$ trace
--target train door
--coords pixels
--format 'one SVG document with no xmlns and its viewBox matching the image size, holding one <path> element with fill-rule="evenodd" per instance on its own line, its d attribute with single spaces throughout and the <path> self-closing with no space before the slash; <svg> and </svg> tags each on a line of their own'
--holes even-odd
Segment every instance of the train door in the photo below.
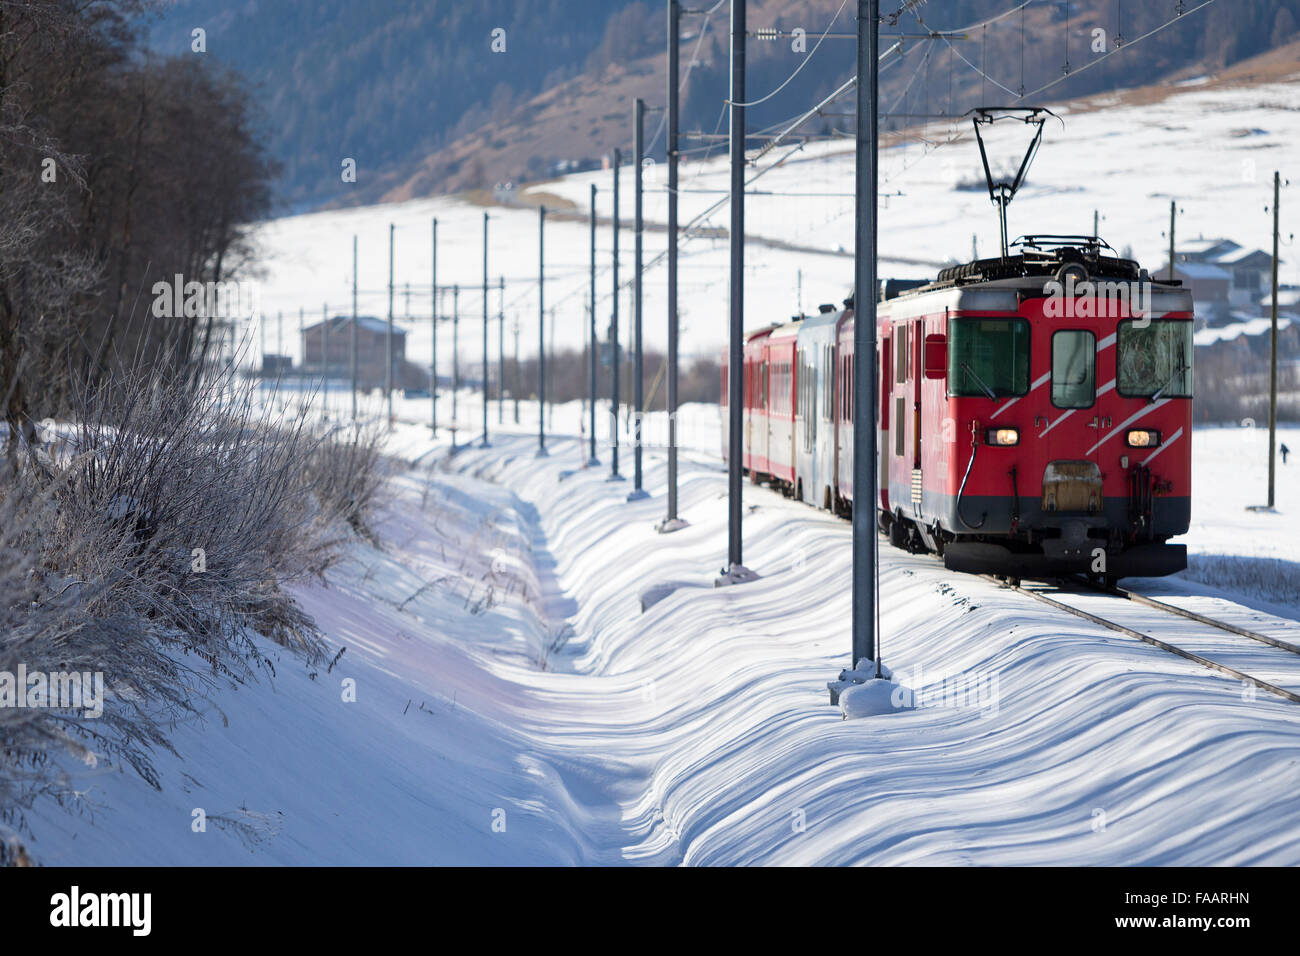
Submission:
<svg viewBox="0 0 1300 956">
<path fill-rule="evenodd" d="M 817 504 L 817 455 L 819 423 L 819 372 L 817 358 L 818 345 L 815 335 L 806 335 L 806 329 L 799 338 L 808 340 L 801 342 L 799 350 L 800 379 L 799 396 L 799 436 L 800 442 L 796 481 L 802 501 Z"/>
<path fill-rule="evenodd" d="M 841 402 L 839 435 L 837 448 L 838 458 L 836 476 L 840 510 L 846 514 L 854 495 L 852 470 L 854 466 L 853 407 L 854 396 L 853 389 L 853 337 L 854 331 L 853 320 L 850 316 L 842 321 L 838 333 L 839 376 L 841 384 Z"/>
<path fill-rule="evenodd" d="M 831 433 L 833 437 L 833 445 L 831 450 L 829 480 L 832 485 L 832 509 L 838 511 L 841 491 L 839 482 L 841 445 L 841 434 L 844 423 L 844 395 L 845 381 L 843 373 L 843 357 L 838 344 L 840 323 L 836 324 L 835 331 L 835 343 L 832 347 L 832 363 L 830 372 L 834 397 L 834 407 L 831 426 Z"/>
<path fill-rule="evenodd" d="M 827 330 L 827 337 L 822 347 L 821 393 L 822 397 L 821 410 L 823 441 L 818 453 L 819 497 L 818 506 L 830 511 L 834 508 L 835 447 L 837 432 L 836 414 L 835 371 L 836 354 L 834 337 L 835 325 L 831 324 Z"/>
<path fill-rule="evenodd" d="M 1053 330 L 1048 348 L 1050 382 L 1047 414 L 1035 420 L 1039 445 L 1046 462 L 1043 477 L 1043 506 L 1045 510 L 1096 513 L 1102 509 L 1102 486 L 1099 464 L 1094 447 L 1102 430 L 1110 424 L 1098 416 L 1097 399 L 1098 395 L 1097 372 L 1098 342 L 1094 331 L 1080 327 Z"/>
<path fill-rule="evenodd" d="M 753 432 L 756 409 L 754 398 L 755 372 L 749 350 L 745 349 L 742 365 L 744 372 L 742 389 L 743 393 L 743 439 L 742 472 L 748 471 L 752 477 L 754 470 L 753 460 L 754 448 Z"/>
<path fill-rule="evenodd" d="M 768 353 L 765 345 L 760 351 L 759 373 L 760 387 L 760 415 L 759 426 L 756 430 L 754 452 L 756 463 L 756 470 L 761 473 L 767 473 L 769 469 L 767 444 L 768 434 L 767 420 L 770 412 L 770 387 Z"/>
<path fill-rule="evenodd" d="M 728 365 L 725 355 L 720 367 L 721 390 L 720 395 L 721 427 L 721 449 L 723 462 L 727 462 L 729 454 L 729 396 Z"/>
<path fill-rule="evenodd" d="M 891 503 L 908 499 L 905 490 L 909 480 L 908 454 L 909 450 L 907 433 L 909 421 L 907 388 L 908 376 L 908 336 L 909 328 L 907 322 L 900 322 L 894 328 L 893 369 L 893 436 L 891 461 L 889 470 Z"/>
<path fill-rule="evenodd" d="M 818 441 L 818 426 L 819 422 L 818 405 L 818 372 L 816 360 L 816 342 L 809 342 L 809 347 L 805 352 L 804 357 L 808 374 L 806 384 L 805 456 L 809 466 L 809 486 L 806 490 L 807 500 L 816 503 L 816 452 Z"/>
<path fill-rule="evenodd" d="M 890 506 L 889 490 L 889 463 L 891 424 L 890 398 L 892 391 L 893 362 L 892 335 L 886 334 L 881 338 L 879 369 L 881 370 L 879 404 L 880 430 L 878 472 L 878 480 L 881 491 L 881 507 L 888 510 Z"/>
<path fill-rule="evenodd" d="M 911 427 L 912 431 L 910 446 L 911 458 L 911 500 L 914 510 L 919 513 L 922 499 L 922 453 L 921 446 L 922 424 L 922 355 L 923 337 L 921 320 L 914 320 L 908 323 L 909 332 L 908 339 L 908 369 L 909 379 L 907 384 L 910 395 L 912 411 Z"/>
</svg>

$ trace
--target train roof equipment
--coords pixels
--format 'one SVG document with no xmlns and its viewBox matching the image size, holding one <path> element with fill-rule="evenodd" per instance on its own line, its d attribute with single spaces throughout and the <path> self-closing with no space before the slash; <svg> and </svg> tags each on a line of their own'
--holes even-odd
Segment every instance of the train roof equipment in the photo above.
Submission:
<svg viewBox="0 0 1300 956">
<path fill-rule="evenodd" d="M 1048 116 L 1061 120 L 1056 114 L 1043 107 L 1007 107 L 999 108 L 981 107 L 970 110 L 967 115 L 974 114 L 972 119 L 991 201 L 998 209 L 999 216 L 1002 258 L 1008 257 L 1007 208 L 1024 181 L 1029 168 L 1041 144 L 1044 125 Z M 1010 181 L 995 181 L 989 162 L 982 128 L 1006 119 L 1014 119 L 1034 128 L 1034 133 L 1015 175 Z"/>
</svg>

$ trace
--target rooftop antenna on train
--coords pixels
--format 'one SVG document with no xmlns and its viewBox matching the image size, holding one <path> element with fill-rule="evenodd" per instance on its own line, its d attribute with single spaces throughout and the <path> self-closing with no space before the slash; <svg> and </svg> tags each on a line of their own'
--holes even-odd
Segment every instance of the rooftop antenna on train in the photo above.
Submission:
<svg viewBox="0 0 1300 956">
<path fill-rule="evenodd" d="M 996 108 L 984 107 L 971 110 L 967 115 L 974 114 L 973 121 L 991 201 L 998 207 L 1001 239 L 1001 257 L 1006 260 L 1008 253 L 1007 207 L 1023 184 L 1029 168 L 1041 143 L 1044 125 L 1048 116 L 1061 119 L 1045 107 L 1012 107 Z M 1034 134 L 1013 181 L 995 181 L 988 159 L 987 152 L 981 128 L 1006 119 L 1015 119 L 1035 128 Z"/>
</svg>

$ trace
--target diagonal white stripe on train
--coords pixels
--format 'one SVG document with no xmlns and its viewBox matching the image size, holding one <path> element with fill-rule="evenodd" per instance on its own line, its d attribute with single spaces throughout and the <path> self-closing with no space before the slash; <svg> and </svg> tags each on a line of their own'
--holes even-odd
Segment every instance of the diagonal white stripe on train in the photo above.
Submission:
<svg viewBox="0 0 1300 956">
<path fill-rule="evenodd" d="M 1026 395 L 1030 394 L 1048 382 L 1051 376 L 1050 372 L 1044 374 L 1032 383 L 1030 390 Z M 1004 411 L 1020 400 L 1023 396 L 1013 398 L 995 411 L 990 416 L 990 420 L 997 417 Z"/>
<path fill-rule="evenodd" d="M 1060 423 L 1073 414 L 1077 409 L 1072 409 L 1059 416 L 1055 421 L 1051 422 L 1045 430 L 1039 434 L 1039 438 L 1043 437 Z"/>
<path fill-rule="evenodd" d="M 1168 403 L 1171 399 L 1161 399 L 1131 416 L 1113 429 L 1090 448 L 1085 454 L 1090 455 L 1111 438 L 1123 431 L 1127 426 Z"/>
<path fill-rule="evenodd" d="M 1178 440 L 1183 433 L 1183 428 L 1179 427 L 1172 436 L 1159 447 L 1143 460 L 1141 464 L 1145 466 L 1153 459 L 1164 450 Z"/>
<path fill-rule="evenodd" d="M 1044 436 L 1066 418 L 1080 409 L 1071 409 L 1050 424 L 1044 431 L 1039 434 L 1040 439 Z M 1113 389 L 1116 383 L 1114 378 L 1100 387 L 1095 393 L 1095 397 L 1098 397 Z"/>
</svg>

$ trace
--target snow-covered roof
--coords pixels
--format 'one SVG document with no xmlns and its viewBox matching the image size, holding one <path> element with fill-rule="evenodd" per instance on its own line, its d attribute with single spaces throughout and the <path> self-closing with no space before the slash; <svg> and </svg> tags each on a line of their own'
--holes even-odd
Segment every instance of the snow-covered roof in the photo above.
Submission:
<svg viewBox="0 0 1300 956">
<path fill-rule="evenodd" d="M 357 324 L 359 328 L 376 332 L 386 332 L 387 328 L 386 320 L 371 316 L 357 316 Z M 345 327 L 350 328 L 351 316 L 334 316 L 329 319 L 331 328 Z M 406 335 L 406 331 L 394 324 L 393 336 Z M 318 322 L 305 327 L 304 331 L 312 331 L 320 328 L 323 323 Z"/>
<path fill-rule="evenodd" d="M 1232 276 L 1220 266 L 1209 263 L 1190 262 L 1178 264 L 1177 271 L 1187 278 L 1191 279 L 1212 280 L 1229 280 Z"/>
<path fill-rule="evenodd" d="M 1294 307 L 1300 304 L 1300 288 L 1292 287 L 1287 288 L 1280 288 L 1278 294 L 1278 299 L 1279 307 Z M 1270 309 L 1272 301 L 1272 295 L 1271 292 L 1258 300 L 1261 307 Z"/>
<path fill-rule="evenodd" d="M 1213 345 L 1219 342 L 1233 341 L 1243 335 L 1256 336 L 1269 333 L 1271 326 L 1271 318 L 1257 318 L 1220 327 L 1209 327 L 1202 329 L 1194 334 L 1194 345 L 1200 347 Z M 1280 330 L 1287 328 L 1293 323 L 1289 318 L 1279 317 L 1278 326 Z"/>
<path fill-rule="evenodd" d="M 1265 266 L 1271 265 L 1271 256 L 1262 250 L 1256 249 L 1239 248 L 1215 258 L 1215 262 L 1224 266 L 1232 266 L 1239 265 L 1249 260 L 1258 259 Z"/>
<path fill-rule="evenodd" d="M 1195 240 L 1184 241 L 1178 249 L 1176 254 L 1183 256 L 1207 257 L 1208 256 L 1219 257 L 1230 253 L 1241 248 L 1239 244 L 1225 238 L 1219 238 L 1211 239 L 1199 238 Z"/>
</svg>

